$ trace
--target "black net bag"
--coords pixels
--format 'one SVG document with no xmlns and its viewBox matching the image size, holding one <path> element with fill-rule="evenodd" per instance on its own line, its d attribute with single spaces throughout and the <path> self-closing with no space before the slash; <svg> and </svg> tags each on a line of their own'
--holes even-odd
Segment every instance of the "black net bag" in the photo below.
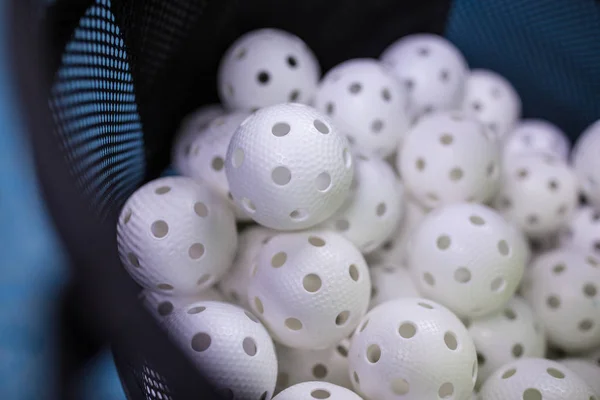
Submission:
<svg viewBox="0 0 600 400">
<path fill-rule="evenodd" d="M 182 399 L 217 398 L 202 377 L 169 340 L 138 301 L 139 288 L 122 269 L 117 252 L 115 224 L 119 210 L 129 195 L 144 183 L 159 176 L 169 162 L 171 144 L 182 118 L 200 106 L 217 102 L 216 73 L 221 56 L 236 38 L 251 30 L 268 27 L 286 30 L 300 36 L 317 55 L 323 72 L 348 58 L 376 57 L 395 40 L 410 33 L 429 32 L 446 35 L 464 53 L 471 67 L 485 67 L 499 72 L 512 82 L 523 99 L 524 116 L 549 119 L 574 138 L 600 115 L 600 37 L 600 4 L 591 0 L 555 1 L 529 0 L 501 0 L 489 2 L 470 0 L 372 1 L 344 0 L 57 0 L 43 4 L 34 1 L 14 0 L 8 2 L 14 73 L 24 106 L 40 184 L 50 213 L 71 259 L 72 282 L 63 302 L 62 399 L 74 396 L 70 389 L 78 369 L 102 343 L 110 342 L 126 394 L 132 399 Z"/>
</svg>

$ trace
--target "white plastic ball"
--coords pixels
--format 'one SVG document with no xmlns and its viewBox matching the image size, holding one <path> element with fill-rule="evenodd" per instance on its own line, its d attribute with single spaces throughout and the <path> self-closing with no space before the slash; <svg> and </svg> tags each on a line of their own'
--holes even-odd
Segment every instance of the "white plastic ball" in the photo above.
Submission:
<svg viewBox="0 0 600 400">
<path fill-rule="evenodd" d="M 205 185 L 201 185 L 186 177 L 165 177 L 149 182 L 132 194 L 123 207 L 118 220 L 117 232 L 118 248 L 122 262 L 129 274 L 144 288 L 174 295 L 186 296 L 198 294 L 216 283 L 230 268 L 235 254 L 237 243 L 237 235 L 234 215 L 224 200 Z"/>
<path fill-rule="evenodd" d="M 386 302 L 376 307 L 366 315 L 351 339 L 349 358 L 351 379 L 356 391 L 365 395 L 366 398 L 386 400 L 401 397 L 407 399 L 467 399 L 471 396 L 477 376 L 477 363 L 475 347 L 465 327 L 457 317 L 444 307 L 431 301 L 418 298 L 406 298 Z"/>
<path fill-rule="evenodd" d="M 271 238 L 277 234 L 277 232 L 260 226 L 253 226 L 242 231 L 238 237 L 238 249 L 232 267 L 219 283 L 219 287 L 225 296 L 234 303 L 249 309 L 248 296 L 247 288 L 250 277 L 251 270 L 255 262 L 256 257 L 263 245 Z"/>
<path fill-rule="evenodd" d="M 490 137 L 489 132 L 476 120 L 465 117 L 459 112 L 441 112 L 422 118 L 408 132 L 403 145 L 398 154 L 397 167 L 408 192 L 425 207 L 434 208 L 441 205 L 465 201 L 482 203 L 490 200 L 500 186 L 500 153 L 498 143 Z"/>
<path fill-rule="evenodd" d="M 281 103 L 290 102 L 309 104 L 314 98 L 320 74 L 320 67 L 314 54 L 301 39 L 290 33 L 276 29 L 260 29 L 244 34 L 233 43 L 222 58 L 218 73 L 218 91 L 222 102 L 227 108 L 232 109 L 254 110 L 259 108 Z"/>
<path fill-rule="evenodd" d="M 188 171 L 188 159 L 191 153 L 191 143 L 213 119 L 214 119 L 226 113 L 220 104 L 210 104 L 212 105 L 203 106 L 184 118 L 180 125 L 179 129 L 176 135 L 171 155 L 174 168 L 183 175 L 187 175 Z"/>
<path fill-rule="evenodd" d="M 527 271 L 523 284 L 522 292 L 544 324 L 549 343 L 567 352 L 576 352 L 590 350 L 600 345 L 600 312 L 598 308 L 598 304 L 600 285 L 600 261 L 592 256 L 576 251 L 568 249 L 559 249 L 540 256 L 531 264 Z"/>
<path fill-rule="evenodd" d="M 464 92 L 465 81 L 468 71 L 467 63 L 458 49 L 451 43 L 443 37 L 432 34 L 413 34 L 400 39 L 388 47 L 380 57 L 383 62 L 391 67 L 394 73 L 408 90 L 411 112 L 415 116 L 432 111 L 441 110 L 457 109 L 460 105 Z"/>
<path fill-rule="evenodd" d="M 370 293 L 370 280 L 367 265 L 362 255 L 349 241 L 338 234 L 326 231 L 314 231 L 283 234 L 274 237 L 260 249 L 248 288 L 248 297 L 252 308 L 265 324 L 276 341 L 289 347 L 308 349 L 323 349 L 333 346 L 349 335 L 367 311 Z"/>
<path fill-rule="evenodd" d="M 506 305 L 503 310 L 484 317 L 473 319 L 469 324 L 468 329 L 477 349 L 479 367 L 478 384 L 482 384 L 492 373 L 502 366 L 517 359 L 525 357 L 544 357 L 546 350 L 546 339 L 542 324 L 529 305 L 522 298 L 514 297 Z"/>
<path fill-rule="evenodd" d="M 341 132 L 345 134 L 357 150 L 366 155 L 375 155 L 383 157 L 393 154 L 401 143 L 404 135 L 409 126 L 409 116 L 407 112 L 408 101 L 406 91 L 391 72 L 375 59 L 353 59 L 342 63 L 328 72 L 320 84 L 316 96 L 315 107 L 329 116 Z"/>
<path fill-rule="evenodd" d="M 278 356 L 279 366 L 278 378 L 276 392 L 283 390 L 299 383 L 313 381 L 321 381 L 330 383 L 351 389 L 352 385 L 350 381 L 348 370 L 348 359 L 347 359 L 349 344 L 348 340 L 344 340 L 343 342 L 331 348 L 320 350 L 312 350 L 296 349 L 283 346 L 276 346 L 276 351 Z"/>
<path fill-rule="evenodd" d="M 563 365 L 578 376 L 593 390 L 596 397 L 600 397 L 600 366 L 588 360 L 581 358 L 568 358 L 558 361 Z"/>
<path fill-rule="evenodd" d="M 592 361 L 593 362 L 597 365 L 600 366 L 600 347 L 598 348 L 593 350 L 586 353 L 586 357 L 587 359 Z"/>
<path fill-rule="evenodd" d="M 531 237 L 541 237 L 553 234 L 566 225 L 570 219 L 578 203 L 578 191 L 576 178 L 570 167 L 562 161 L 553 157 L 538 155 L 523 155 L 512 159 L 510 163 L 506 163 L 503 167 L 501 188 L 494 201 L 495 208 L 499 210 L 508 219 L 517 224 L 522 231 Z"/>
<path fill-rule="evenodd" d="M 223 115 L 212 120 L 191 142 L 191 149 L 187 160 L 186 175 L 194 179 L 207 184 L 216 192 L 223 196 L 230 204 L 235 213 L 238 220 L 250 220 L 242 208 L 235 204 L 229 192 L 229 186 L 225 172 L 225 160 L 228 147 L 231 138 L 239 126 L 250 114 L 246 112 L 236 112 Z"/>
<path fill-rule="evenodd" d="M 572 163 L 579 180 L 581 187 L 589 202 L 597 208 L 600 208 L 600 157 L 598 157 L 600 149 L 600 119 L 586 129 L 577 140 L 574 146 L 572 154 Z"/>
<path fill-rule="evenodd" d="M 569 153 L 569 142 L 567 136 L 555 125 L 545 120 L 535 119 L 527 119 L 520 122 L 508 133 L 504 139 L 504 152 L 505 162 L 509 162 L 510 157 L 523 154 L 543 154 L 555 157 L 565 161 L 567 160 Z"/>
<path fill-rule="evenodd" d="M 343 387 L 325 382 L 314 381 L 297 384 L 292 386 L 275 396 L 273 400 L 314 400 L 318 399 L 339 400 L 362 400 L 361 397 L 350 390 Z"/>
<path fill-rule="evenodd" d="M 584 206 L 579 208 L 574 212 L 573 216 L 560 236 L 560 242 L 563 247 L 570 247 L 584 252 L 588 252 L 600 257 L 600 211 L 588 206 Z"/>
<path fill-rule="evenodd" d="M 402 265 L 384 264 L 370 266 L 370 272 L 371 282 L 372 282 L 370 307 L 371 309 L 383 303 L 400 298 L 413 297 L 419 297 L 420 293 L 418 291 L 417 286 L 414 282 L 411 274 L 406 267 Z"/>
<path fill-rule="evenodd" d="M 509 399 L 530 400 L 597 400 L 591 388 L 580 378 L 576 374 L 557 362 L 539 358 L 524 358 L 505 365 L 492 374 L 484 384 L 479 394 L 480 398 L 484 400 L 505 400 Z"/>
<path fill-rule="evenodd" d="M 224 398 L 257 399 L 270 399 L 274 393 L 277 376 L 277 360 L 274 345 L 266 329 L 253 314 L 237 306 L 221 302 L 198 301 L 175 313 L 171 319 L 168 328 L 169 333 L 204 376 Z"/>
<path fill-rule="evenodd" d="M 460 203 L 439 208 L 429 213 L 414 233 L 408 247 L 408 265 L 412 273 L 422 295 L 443 304 L 461 317 L 476 317 L 486 315 L 502 308 L 515 293 L 524 272 L 527 252 L 525 243 L 515 229 L 493 210 L 483 205 L 466 203 Z"/>
<path fill-rule="evenodd" d="M 244 121 L 233 136 L 228 149 L 225 166 L 230 189 L 234 199 L 256 222 L 271 228 L 281 230 L 296 230 L 308 228 L 324 221 L 340 208 L 348 194 L 353 175 L 353 160 L 347 141 L 336 129 L 327 118 L 312 108 L 298 104 L 281 104 L 261 109 Z"/>
<path fill-rule="evenodd" d="M 465 96 L 463 101 L 462 110 L 471 116 L 476 118 L 484 124 L 497 138 L 501 138 L 507 134 L 514 126 L 521 114 L 521 100 L 517 92 L 508 80 L 493 71 L 481 69 L 473 69 L 466 80 L 466 85 Z"/>
<path fill-rule="evenodd" d="M 402 218 L 404 211 L 404 191 L 392 167 L 383 160 L 376 158 L 369 158 L 359 154 L 355 159 L 355 169 L 354 178 L 348 198 L 342 206 L 323 226 L 329 229 L 337 231 L 349 240 L 365 254 L 373 252 L 391 237 Z"/>
</svg>

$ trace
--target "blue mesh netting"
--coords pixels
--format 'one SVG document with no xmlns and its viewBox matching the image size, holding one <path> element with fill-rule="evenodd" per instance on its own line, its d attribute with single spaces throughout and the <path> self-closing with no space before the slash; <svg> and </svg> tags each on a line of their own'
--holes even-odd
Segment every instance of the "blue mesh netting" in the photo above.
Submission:
<svg viewBox="0 0 600 400">
<path fill-rule="evenodd" d="M 84 193 L 90 197 L 94 208 L 103 218 L 115 204 L 118 209 L 127 196 L 142 182 L 145 169 L 142 130 L 136 102 L 132 77 L 125 47 L 110 7 L 110 0 L 96 0 L 81 19 L 62 55 L 62 64 L 57 73 L 50 101 L 50 105 L 56 124 L 56 128 L 73 173 Z"/>
<path fill-rule="evenodd" d="M 589 124 L 600 117 L 600 33 L 600 2 L 589 0 L 492 0 L 488 1 L 470 0 L 455 0 L 452 8 L 446 35 L 465 53 L 471 67 L 492 69 L 507 77 L 515 86 L 523 100 L 525 116 L 545 118 L 555 123 L 574 138 Z"/>
</svg>

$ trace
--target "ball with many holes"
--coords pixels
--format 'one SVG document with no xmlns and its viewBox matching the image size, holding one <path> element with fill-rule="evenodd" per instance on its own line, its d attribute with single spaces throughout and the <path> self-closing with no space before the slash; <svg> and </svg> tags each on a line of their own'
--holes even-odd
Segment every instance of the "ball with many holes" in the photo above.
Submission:
<svg viewBox="0 0 600 400">
<path fill-rule="evenodd" d="M 479 367 L 478 384 L 480 385 L 495 371 L 502 366 L 519 358 L 526 357 L 544 357 L 546 349 L 546 340 L 542 323 L 525 300 L 519 297 L 515 297 L 506 304 L 503 310 L 484 317 L 474 319 L 469 323 L 468 331 L 476 346 Z"/>
<path fill-rule="evenodd" d="M 409 126 L 409 117 L 406 111 L 408 104 L 406 91 L 391 72 L 375 59 L 354 59 L 346 61 L 329 71 L 320 84 L 316 96 L 315 107 L 330 117 L 342 133 L 346 134 L 349 140 L 358 151 L 364 154 L 385 157 L 394 153 L 400 144 L 405 133 Z"/>
<path fill-rule="evenodd" d="M 600 345 L 600 313 L 598 309 L 600 282 L 600 261 L 592 256 L 585 253 L 569 249 L 559 249 L 540 256 L 533 262 L 527 270 L 523 283 L 522 292 L 544 324 L 549 343 L 568 352 L 588 351 Z"/>
<path fill-rule="evenodd" d="M 213 104 L 201 107 L 184 118 L 180 125 L 178 132 L 176 135 L 171 155 L 174 168 L 183 175 L 187 175 L 188 171 L 188 160 L 191 153 L 191 146 L 192 142 L 212 120 L 225 114 L 224 110 L 220 104 Z"/>
<path fill-rule="evenodd" d="M 311 400 L 315 399 L 344 400 L 362 400 L 361 397 L 350 390 L 330 383 L 317 381 L 310 381 L 297 384 L 286 389 L 273 398 L 273 400 Z"/>
<path fill-rule="evenodd" d="M 278 356 L 279 368 L 276 392 L 283 390 L 293 385 L 304 382 L 313 381 L 323 381 L 351 389 L 352 387 L 348 372 L 348 362 L 347 355 L 349 343 L 346 338 L 343 342 L 331 348 L 320 350 L 312 350 L 296 349 L 283 346 L 276 346 L 276 351 Z"/>
<path fill-rule="evenodd" d="M 504 150 L 503 148 L 505 162 L 509 162 L 510 157 L 522 154 L 543 154 L 555 157 L 566 161 L 569 153 L 569 142 L 567 136 L 555 125 L 545 120 L 535 119 L 527 119 L 518 123 L 506 136 L 503 141 Z"/>
<path fill-rule="evenodd" d="M 253 226 L 242 231 L 238 237 L 238 244 L 237 253 L 231 268 L 219 283 L 219 287 L 225 296 L 233 302 L 246 308 L 249 308 L 247 292 L 248 282 L 250 278 L 251 267 L 254 265 L 255 259 L 263 245 L 272 237 L 276 235 L 275 231 L 259 226 Z"/>
<path fill-rule="evenodd" d="M 571 219 L 565 229 L 561 232 L 560 240 L 562 247 L 570 247 L 594 254 L 600 257 L 600 212 L 590 206 L 582 206 L 575 211 Z"/>
<path fill-rule="evenodd" d="M 403 216 L 404 208 L 404 190 L 391 166 L 383 160 L 376 158 L 369 158 L 362 155 L 354 156 L 355 164 L 354 178 L 348 198 L 342 206 L 329 220 L 324 223 L 324 227 L 337 231 L 352 242 L 365 254 L 373 252 L 391 237 Z"/>
<path fill-rule="evenodd" d="M 174 295 L 184 296 L 195 295 L 215 284 L 230 268 L 235 254 L 237 243 L 237 235 L 234 215 L 230 208 L 222 198 L 205 185 L 201 185 L 186 177 L 167 177 L 154 180 L 146 184 L 133 193 L 123 207 L 118 220 L 117 232 L 118 248 L 122 262 L 131 276 L 144 288 Z"/>
<path fill-rule="evenodd" d="M 340 134 L 327 118 L 311 107 L 298 104 L 280 104 L 259 110 L 242 123 L 232 138 L 228 149 L 225 166 L 230 189 L 234 199 L 256 222 L 271 228 L 281 230 L 296 230 L 308 228 L 324 221 L 338 210 L 348 195 L 354 172 L 352 157 L 347 140 Z"/>
<path fill-rule="evenodd" d="M 233 43 L 222 58 L 218 73 L 218 90 L 222 103 L 229 109 L 255 110 L 259 108 L 286 102 L 293 102 L 309 104 L 314 98 L 320 75 L 320 67 L 314 54 L 302 40 L 291 33 L 275 29 L 260 29 L 244 34 Z"/>
<path fill-rule="evenodd" d="M 479 394 L 480 398 L 486 400 L 504 400 L 511 399 L 534 400 L 597 400 L 591 388 L 580 378 L 576 374 L 557 362 L 540 358 L 524 358 L 505 365 L 494 372 L 484 384 Z"/>
<path fill-rule="evenodd" d="M 225 172 L 225 160 L 228 147 L 231 138 L 239 126 L 250 114 L 246 112 L 235 112 L 218 117 L 209 123 L 191 142 L 191 150 L 187 160 L 186 175 L 194 179 L 207 184 L 216 192 L 222 195 L 231 206 L 235 213 L 238 220 L 244 221 L 251 220 L 241 207 L 235 204 L 229 193 L 229 186 Z"/>
<path fill-rule="evenodd" d="M 378 305 L 397 298 L 414 297 L 419 297 L 420 294 L 410 272 L 404 266 L 388 264 L 370 266 L 370 275 L 372 284 L 370 308 L 372 309 Z"/>
<path fill-rule="evenodd" d="M 512 129 L 519 118 L 521 113 L 521 100 L 518 94 L 510 82 L 498 74 L 492 71 L 480 69 L 473 69 L 466 80 L 466 86 L 465 95 L 462 106 L 462 110 L 469 115 L 479 120 L 498 138 L 502 138 Z"/>
<path fill-rule="evenodd" d="M 418 298 L 407 298 L 393 300 L 377 306 L 364 317 L 352 338 L 349 352 L 350 376 L 356 391 L 363 394 L 368 398 L 385 400 L 398 398 L 415 399 L 468 399 L 473 390 L 477 375 L 477 363 L 475 347 L 466 329 L 459 319 L 446 308 L 431 301 Z"/>
<path fill-rule="evenodd" d="M 576 374 L 593 390 L 596 397 L 600 398 L 600 366 L 595 364 L 589 360 L 581 358 L 566 358 L 558 362 Z"/>
<path fill-rule="evenodd" d="M 414 233 L 408 245 L 408 265 L 423 296 L 428 297 L 446 306 L 461 317 L 476 317 L 486 315 L 502 308 L 514 294 L 523 275 L 527 257 L 526 245 L 517 230 L 492 209 L 479 204 L 461 203 L 439 208 L 429 213 Z"/>
<path fill-rule="evenodd" d="M 494 206 L 508 219 L 516 223 L 523 232 L 533 238 L 547 236 L 557 232 L 568 223 L 578 203 L 578 187 L 575 175 L 569 166 L 564 162 L 554 157 L 534 154 L 516 157 L 509 163 L 503 165 L 501 189 L 494 200 Z"/>
<path fill-rule="evenodd" d="M 579 137 L 573 149 L 572 156 L 572 163 L 586 197 L 588 201 L 597 208 L 600 208 L 600 158 L 598 154 L 600 147 L 600 119 L 587 128 Z"/>
<path fill-rule="evenodd" d="M 423 118 L 410 129 L 398 154 L 397 167 L 405 184 L 407 191 L 425 207 L 434 208 L 441 205 L 463 201 L 476 202 L 486 202 L 496 193 L 500 182 L 500 156 L 498 143 L 489 136 L 487 130 L 476 120 L 465 117 L 459 112 L 440 112 Z"/>
<path fill-rule="evenodd" d="M 274 345 L 266 329 L 252 313 L 232 304 L 210 301 L 199 301 L 175 312 L 169 322 L 169 333 L 172 337 L 200 370 L 206 378 L 224 398 L 240 398 L 269 399 L 273 395 L 277 377 L 277 360 Z"/>
<path fill-rule="evenodd" d="M 224 302 L 225 298 L 215 287 L 204 290 L 199 294 L 191 296 L 172 296 L 146 289 L 142 291 L 141 297 L 144 304 L 151 312 L 160 323 L 167 324 L 169 320 L 176 311 L 187 307 L 191 304 L 198 301 L 219 301 Z"/>
<path fill-rule="evenodd" d="M 248 298 L 253 309 L 270 331 L 274 339 L 280 343 L 289 347 L 307 349 L 322 349 L 334 346 L 351 333 L 365 313 L 368 307 L 371 285 L 368 269 L 364 258 L 351 242 L 336 233 L 327 231 L 315 231 L 283 234 L 274 237 L 261 248 L 248 287 Z"/>
<path fill-rule="evenodd" d="M 457 109 L 460 105 L 464 91 L 464 85 L 468 69 L 466 61 L 458 49 L 451 43 L 443 37 L 431 34 L 416 34 L 404 37 L 395 42 L 386 49 L 380 57 L 383 62 L 391 67 L 392 71 L 400 80 L 408 91 L 411 114 L 415 117 L 424 113 L 440 110 Z"/>
</svg>

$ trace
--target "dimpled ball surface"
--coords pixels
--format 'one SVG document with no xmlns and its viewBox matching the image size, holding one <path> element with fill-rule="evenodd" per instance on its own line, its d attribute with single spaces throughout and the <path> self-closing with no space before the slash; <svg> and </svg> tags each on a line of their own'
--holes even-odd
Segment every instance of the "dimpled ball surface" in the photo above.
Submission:
<svg viewBox="0 0 600 400">
<path fill-rule="evenodd" d="M 585 253 L 569 249 L 558 249 L 540 256 L 529 266 L 523 283 L 522 292 L 544 324 L 549 342 L 567 352 L 577 352 L 590 350 L 600 345 L 600 314 L 598 307 L 600 284 L 600 261 L 596 258 Z"/>
<path fill-rule="evenodd" d="M 530 400 L 597 400 L 591 388 L 580 378 L 576 374 L 557 362 L 539 358 L 524 358 L 505 365 L 492 374 L 483 386 L 479 394 L 481 400 L 505 400 L 509 399 Z"/>
<path fill-rule="evenodd" d="M 490 70 L 476 69 L 471 71 L 466 81 L 466 85 L 465 96 L 463 101 L 462 110 L 471 116 L 476 118 L 480 121 L 498 138 L 504 137 L 514 126 L 521 114 L 521 100 L 518 94 L 510 82 L 500 75 Z"/>
<path fill-rule="evenodd" d="M 340 386 L 324 382 L 314 381 L 309 382 L 303 382 L 290 387 L 277 395 L 273 400 L 309 400 L 318 399 L 341 400 L 362 400 L 361 397 L 350 390 Z"/>
<path fill-rule="evenodd" d="M 480 385 L 494 372 L 502 366 L 519 358 L 526 357 L 544 357 L 546 349 L 546 340 L 543 325 L 526 301 L 519 297 L 514 297 L 506 305 L 503 310 L 480 318 L 473 319 L 468 326 L 469 333 L 473 340 L 477 349 L 479 364 L 478 384 Z"/>
<path fill-rule="evenodd" d="M 232 44 L 223 57 L 218 72 L 218 90 L 222 103 L 229 109 L 254 110 L 263 107 L 286 102 L 295 102 L 308 104 L 313 100 L 317 87 L 320 74 L 320 68 L 317 60 L 313 53 L 301 39 L 290 33 L 276 29 L 260 29 L 248 33 L 240 37 Z"/>
<path fill-rule="evenodd" d="M 505 162 L 510 162 L 509 157 L 522 154 L 544 154 L 556 157 L 566 161 L 569 154 L 569 142 L 567 136 L 555 125 L 547 121 L 538 119 L 526 119 L 516 124 L 513 130 L 508 134 L 504 140 L 504 150 Z"/>
<path fill-rule="evenodd" d="M 372 309 L 378 305 L 394 299 L 408 297 L 419 297 L 420 295 L 417 286 L 414 282 L 411 274 L 405 266 L 390 264 L 377 264 L 370 267 L 370 273 L 372 285 L 370 308 Z"/>
<path fill-rule="evenodd" d="M 593 390 L 596 397 L 600 398 L 600 366 L 588 360 L 581 358 L 568 358 L 558 361 L 564 366 L 576 374 Z"/>
<path fill-rule="evenodd" d="M 409 117 L 407 113 L 408 100 L 406 91 L 391 72 L 375 59 L 354 59 L 346 61 L 330 70 L 319 85 L 315 103 L 315 107 L 329 116 L 332 120 L 347 137 L 357 150 L 367 155 L 375 155 L 383 157 L 393 154 L 401 143 L 404 135 L 409 126 Z"/>
<path fill-rule="evenodd" d="M 414 233 L 408 246 L 408 265 L 423 296 L 428 297 L 442 304 L 461 316 L 472 317 L 482 316 L 502 308 L 514 294 L 523 275 L 527 255 L 526 244 L 515 228 L 504 220 L 497 212 L 483 205 L 466 203 L 460 203 L 439 208 L 428 214 Z"/>
<path fill-rule="evenodd" d="M 224 200 L 205 185 L 201 185 L 186 177 L 167 177 L 157 179 L 146 184 L 140 188 L 127 200 L 118 219 L 117 232 L 118 250 L 124 266 L 131 276 L 144 288 L 174 295 L 188 296 L 197 294 L 210 287 L 220 279 L 231 266 L 237 246 L 237 235 L 234 214 Z"/>
<path fill-rule="evenodd" d="M 572 162 L 576 173 L 579 179 L 582 189 L 586 196 L 589 202 L 597 208 L 600 208 L 600 157 L 597 156 L 600 149 L 600 119 L 587 128 L 578 139 L 573 149 L 572 156 Z"/>
<path fill-rule="evenodd" d="M 501 189 L 494 200 L 495 207 L 508 219 L 516 223 L 523 232 L 529 236 L 534 238 L 547 236 L 557 232 L 569 222 L 578 202 L 578 186 L 576 177 L 572 170 L 565 162 L 553 157 L 535 154 L 516 157 L 509 163 L 503 165 Z"/>
<path fill-rule="evenodd" d="M 253 310 L 265 324 L 276 341 L 289 347 L 307 349 L 322 349 L 332 347 L 350 334 L 367 310 L 370 292 L 370 280 L 367 266 L 362 255 L 349 241 L 338 234 L 326 231 L 314 231 L 283 234 L 274 237 L 260 250 L 248 287 L 248 297 Z"/>
<path fill-rule="evenodd" d="M 354 180 L 352 184 L 350 194 L 344 204 L 323 226 L 337 231 L 352 242 L 365 254 L 373 252 L 391 237 L 402 218 L 404 211 L 404 190 L 391 166 L 383 160 L 376 158 L 369 158 L 362 155 L 354 157 L 355 163 Z"/>
<path fill-rule="evenodd" d="M 431 34 L 416 34 L 404 37 L 395 42 L 386 49 L 380 57 L 383 62 L 391 67 L 393 72 L 409 92 L 409 97 L 411 113 L 415 117 L 424 113 L 440 110 L 457 109 L 463 96 L 466 76 L 468 72 L 467 63 L 458 49 L 451 43 L 443 37 Z"/>
<path fill-rule="evenodd" d="M 187 308 L 177 311 L 170 321 L 169 333 L 200 370 L 208 381 L 212 383 L 218 392 L 226 398 L 255 399 L 263 398 L 268 399 L 273 395 L 277 377 L 277 361 L 274 345 L 266 329 L 254 315 L 240 307 L 225 303 L 209 301 L 201 301 L 190 304 Z"/>
<path fill-rule="evenodd" d="M 465 327 L 457 317 L 444 307 L 429 300 L 417 298 L 405 298 L 387 302 L 373 309 L 365 316 L 351 339 L 349 358 L 351 379 L 356 391 L 363 394 L 367 398 L 384 400 L 401 398 L 410 399 L 429 399 L 450 398 L 458 400 L 468 400 L 473 390 L 477 374 L 477 363 L 475 347 Z"/>
<path fill-rule="evenodd" d="M 337 211 L 347 197 L 354 173 L 353 160 L 347 141 L 337 130 L 327 118 L 311 107 L 298 104 L 280 104 L 259 110 L 243 122 L 234 135 L 229 145 L 225 166 L 231 193 L 236 203 L 258 223 L 271 228 L 281 230 L 296 230 L 308 228 L 324 221 Z"/>
<path fill-rule="evenodd" d="M 408 192 L 425 207 L 434 208 L 442 205 L 464 201 L 477 202 L 485 202 L 493 196 L 499 187 L 500 181 L 500 153 L 498 143 L 491 138 L 487 129 L 474 119 L 465 117 L 459 112 L 441 112 L 421 118 L 408 132 L 403 145 L 398 154 L 397 166 Z"/>
<path fill-rule="evenodd" d="M 600 256 L 600 211 L 588 206 L 580 206 L 574 213 L 572 218 L 560 236 L 560 242 L 563 247 L 572 247 L 581 251 L 595 254 L 596 256 Z"/>
</svg>

